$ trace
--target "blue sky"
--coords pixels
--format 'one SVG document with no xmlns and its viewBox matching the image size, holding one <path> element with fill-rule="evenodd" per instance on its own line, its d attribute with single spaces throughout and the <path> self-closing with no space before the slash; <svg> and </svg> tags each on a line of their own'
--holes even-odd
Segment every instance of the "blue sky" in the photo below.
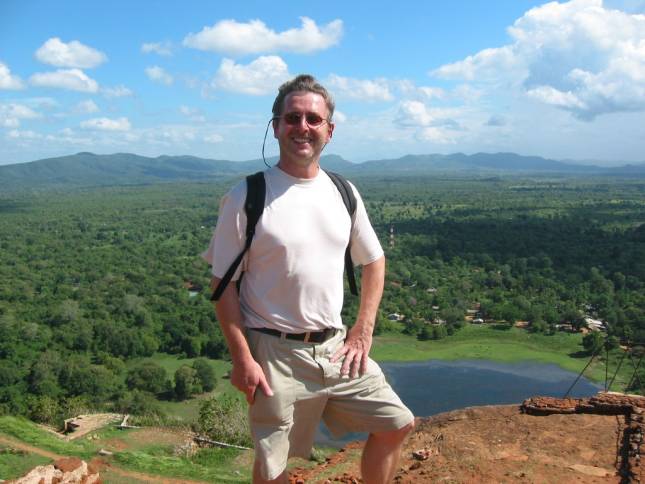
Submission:
<svg viewBox="0 0 645 484">
<path fill-rule="evenodd" d="M 313 73 L 334 94 L 337 106 L 335 136 L 326 151 L 356 162 L 402 156 L 406 154 L 509 151 L 558 159 L 593 160 L 606 164 L 645 161 L 645 0 L 576 0 L 546 3 L 529 0 L 363 2 L 275 2 L 141 1 L 45 1 L 5 0 L 0 3 L 0 165 L 88 151 L 99 153 L 130 152 L 149 156 L 186 154 L 217 159 L 245 160 L 259 158 L 264 131 L 278 86 L 285 80 L 301 72 Z M 266 153 L 277 154 L 277 145 L 271 137 Z"/>
</svg>

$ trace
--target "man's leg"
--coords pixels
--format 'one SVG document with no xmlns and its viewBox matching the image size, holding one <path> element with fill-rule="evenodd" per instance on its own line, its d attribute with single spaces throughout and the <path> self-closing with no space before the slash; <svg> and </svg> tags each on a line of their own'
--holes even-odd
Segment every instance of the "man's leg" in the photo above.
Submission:
<svg viewBox="0 0 645 484">
<path fill-rule="evenodd" d="M 260 470 L 260 464 L 257 460 L 254 462 L 253 473 L 253 484 L 288 484 L 288 474 L 286 470 L 275 479 L 273 480 L 265 480 L 262 476 Z"/>
<path fill-rule="evenodd" d="M 411 423 L 398 430 L 383 432 L 371 433 L 364 447 L 361 464 L 362 477 L 365 484 L 381 484 L 390 483 L 394 477 L 401 453 L 404 439 L 414 427 L 414 420 Z"/>
</svg>

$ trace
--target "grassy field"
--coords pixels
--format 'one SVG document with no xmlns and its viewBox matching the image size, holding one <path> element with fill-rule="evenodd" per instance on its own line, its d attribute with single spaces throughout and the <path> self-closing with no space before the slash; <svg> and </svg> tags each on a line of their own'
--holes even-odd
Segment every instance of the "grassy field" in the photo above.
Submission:
<svg viewBox="0 0 645 484">
<path fill-rule="evenodd" d="M 224 378 L 230 370 L 231 366 L 230 362 L 221 360 L 212 360 L 208 360 L 214 369 L 217 379 L 217 384 L 215 389 L 211 392 L 205 393 L 188 400 L 180 401 L 165 400 L 159 402 L 162 410 L 169 415 L 175 418 L 180 422 L 191 423 L 197 418 L 201 401 L 212 396 L 217 396 L 226 393 L 235 393 L 235 389 L 230 384 L 228 379 Z M 177 369 L 184 365 L 191 366 L 194 360 L 191 358 L 179 358 L 173 355 L 158 353 L 151 357 L 132 360 L 128 362 L 128 367 L 136 366 L 138 364 L 149 361 L 153 362 L 165 369 L 169 379 L 172 381 L 172 377 Z"/>
<path fill-rule="evenodd" d="M 186 435 L 178 432 L 152 428 L 146 429 L 118 430 L 111 427 L 106 427 L 76 441 L 68 442 L 40 428 L 35 424 L 25 419 L 7 416 L 0 416 L 0 435 L 58 455 L 74 455 L 88 461 L 102 448 L 114 452 L 113 457 L 102 457 L 113 468 L 102 476 L 103 483 L 110 484 L 140 482 L 132 476 L 124 476 L 123 471 L 133 471 L 151 476 L 153 483 L 159 476 L 199 480 L 209 482 L 236 483 L 250 482 L 251 452 L 229 449 L 201 449 L 191 456 L 177 454 L 176 449 L 186 441 Z M 0 444 L 0 479 L 9 479 L 18 477 L 37 465 L 50 463 L 52 459 L 35 453 L 18 450 L 7 444 Z M 117 473 L 115 467 L 122 470 Z"/>
<path fill-rule="evenodd" d="M 389 333 L 375 337 L 371 355 L 376 361 L 418 361 L 431 359 L 446 360 L 473 359 L 482 359 L 505 363 L 528 361 L 556 364 L 562 368 L 577 373 L 581 371 L 590 359 L 584 351 L 581 343 L 583 335 L 559 332 L 553 335 L 535 334 L 519 328 L 499 329 L 491 325 L 467 325 L 454 335 L 437 341 L 419 341 L 415 337 L 394 333 Z M 605 382 L 605 362 L 597 359 L 585 372 L 585 376 L 597 382 Z M 628 364 L 623 364 L 612 389 L 622 392 L 631 375 Z M 613 375 L 620 356 L 619 351 L 610 352 L 609 377 Z"/>
<path fill-rule="evenodd" d="M 4 445 L 0 444 L 0 479 L 15 478 L 23 475 L 36 466 L 49 464 L 50 460 L 45 457 L 23 451 L 16 450 Z"/>
</svg>

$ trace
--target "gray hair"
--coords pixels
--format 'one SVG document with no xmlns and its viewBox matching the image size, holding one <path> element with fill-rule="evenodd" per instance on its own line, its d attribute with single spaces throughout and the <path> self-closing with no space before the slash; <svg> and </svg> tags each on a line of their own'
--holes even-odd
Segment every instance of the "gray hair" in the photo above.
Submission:
<svg viewBox="0 0 645 484">
<path fill-rule="evenodd" d="M 272 111 L 274 117 L 279 117 L 282 113 L 283 106 L 285 98 L 291 93 L 301 91 L 316 93 L 322 96 L 325 102 L 329 112 L 328 122 L 332 119 L 335 107 L 333 98 L 326 88 L 321 85 L 312 75 L 306 74 L 301 74 L 282 84 L 279 88 L 278 94 L 273 104 Z"/>
</svg>

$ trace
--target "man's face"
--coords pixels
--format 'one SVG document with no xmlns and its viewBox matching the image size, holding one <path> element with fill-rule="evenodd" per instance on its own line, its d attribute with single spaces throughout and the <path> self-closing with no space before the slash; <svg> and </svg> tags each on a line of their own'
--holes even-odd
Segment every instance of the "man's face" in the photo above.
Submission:
<svg viewBox="0 0 645 484">
<path fill-rule="evenodd" d="M 274 136 L 278 140 L 280 148 L 280 159 L 282 163 L 295 163 L 302 166 L 318 160 L 325 144 L 331 140 L 334 124 L 327 121 L 329 112 L 324 99 L 320 94 L 309 92 L 292 92 L 285 98 L 281 117 L 273 122 Z M 316 125 L 317 119 L 322 119 L 322 123 Z"/>
</svg>

